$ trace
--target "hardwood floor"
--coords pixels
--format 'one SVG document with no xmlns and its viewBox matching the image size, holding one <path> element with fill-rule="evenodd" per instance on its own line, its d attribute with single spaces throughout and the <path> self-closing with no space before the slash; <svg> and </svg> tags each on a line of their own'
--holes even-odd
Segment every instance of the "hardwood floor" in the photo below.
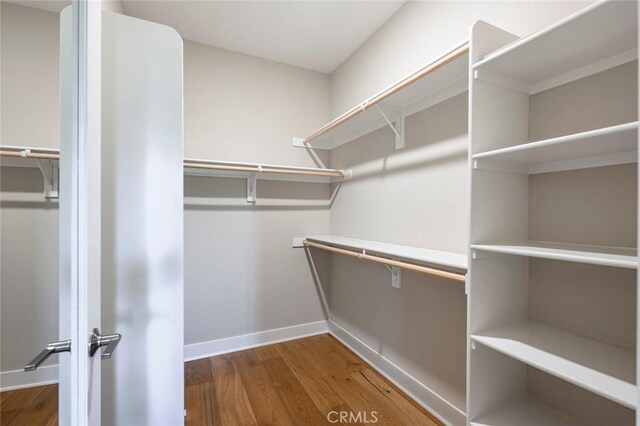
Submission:
<svg viewBox="0 0 640 426">
<path fill-rule="evenodd" d="M 58 395 L 57 385 L 49 385 L 0 393 L 0 425 L 5 426 L 50 426 L 57 425 Z"/>
<path fill-rule="evenodd" d="M 412 425 L 430 426 L 441 425 L 435 418 L 380 375 L 361 359 L 331 336 L 326 334 L 193 361 L 185 364 L 186 425 L 190 426 L 311 425 L 349 424 Z M 55 425 L 57 421 L 57 386 L 41 387 L 2 393 L 0 421 L 1 426 L 28 425 Z"/>
</svg>

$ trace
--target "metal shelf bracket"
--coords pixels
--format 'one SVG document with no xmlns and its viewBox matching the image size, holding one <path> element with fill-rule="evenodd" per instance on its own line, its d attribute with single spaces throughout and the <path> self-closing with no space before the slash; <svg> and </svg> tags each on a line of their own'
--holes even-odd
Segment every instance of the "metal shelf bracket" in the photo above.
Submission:
<svg viewBox="0 0 640 426">
<path fill-rule="evenodd" d="M 49 160 L 36 159 L 37 164 L 43 176 L 44 180 L 44 198 L 59 198 L 59 167 L 57 161 Z"/>
<path fill-rule="evenodd" d="M 383 265 L 387 268 L 391 275 L 391 283 L 392 287 L 397 288 L 401 288 L 401 268 L 400 268 L 396 266 L 393 266 Z M 399 258 L 395 257 L 391 258 L 395 261 L 399 261 Z"/>
<path fill-rule="evenodd" d="M 256 203 L 257 199 L 257 173 L 251 173 L 247 179 L 247 202 L 250 203 Z"/>
<path fill-rule="evenodd" d="M 405 147 L 405 117 L 403 112 L 401 108 L 398 108 L 397 116 L 392 120 L 391 120 L 378 104 L 374 105 L 378 111 L 381 115 L 387 124 L 395 134 L 395 150 L 401 149 Z"/>
</svg>

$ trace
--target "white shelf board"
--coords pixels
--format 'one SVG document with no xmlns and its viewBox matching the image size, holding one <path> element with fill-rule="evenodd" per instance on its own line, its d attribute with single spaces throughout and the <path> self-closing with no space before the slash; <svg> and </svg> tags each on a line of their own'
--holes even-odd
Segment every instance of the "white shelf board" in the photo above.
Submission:
<svg viewBox="0 0 640 426">
<path fill-rule="evenodd" d="M 255 177 L 259 180 L 292 181 L 297 182 L 322 183 L 330 183 L 335 181 L 344 180 L 341 178 L 333 178 L 325 176 L 316 176 L 294 175 L 270 173 L 257 173 Z M 194 168 L 184 167 L 184 176 L 209 177 L 243 179 L 247 179 L 251 176 L 252 172 L 218 170 Z"/>
<path fill-rule="evenodd" d="M 617 164 L 623 164 L 638 161 L 638 122 L 633 122 L 555 138 L 517 145 L 473 155 L 474 168 L 505 171 L 518 173 L 531 174 Z"/>
<path fill-rule="evenodd" d="M 634 269 L 638 269 L 638 263 L 637 250 L 631 248 L 615 247 L 593 246 L 585 245 L 539 242 L 524 242 L 501 244 L 471 244 L 472 250 L 478 250 L 488 252 L 558 260 L 573 262 L 599 265 Z"/>
<path fill-rule="evenodd" d="M 521 426 L 575 426 L 576 422 L 554 410 L 532 399 L 524 399 L 516 401 L 509 402 L 491 410 L 477 419 L 470 422 L 471 426 L 512 426 L 516 425 Z"/>
<path fill-rule="evenodd" d="M 365 250 L 370 254 L 376 254 L 408 260 L 416 262 L 459 270 L 466 271 L 467 267 L 467 255 L 443 251 L 373 241 L 357 239 L 332 235 L 322 235 L 318 236 L 307 236 L 306 239 L 310 241 L 353 250 Z"/>
<path fill-rule="evenodd" d="M 498 51 L 491 53 L 473 66 L 474 70 L 490 71 L 502 76 L 533 87 L 532 94 L 555 85 L 548 83 L 557 78 L 564 83 L 607 69 L 607 63 L 613 66 L 632 60 L 638 45 L 638 21 L 637 1 L 600 1 L 560 21 L 554 25 L 515 42 Z"/>
<path fill-rule="evenodd" d="M 528 321 L 521 323 L 497 328 L 472 335 L 472 340 L 571 383 L 630 408 L 635 409 L 637 402 L 636 371 L 636 353 L 550 327 L 541 323 Z"/>
<path fill-rule="evenodd" d="M 406 117 L 466 91 L 468 87 L 468 53 L 438 70 L 408 85 L 398 92 L 377 104 L 392 121 L 397 120 L 399 111 Z M 309 148 L 330 150 L 347 143 L 388 125 L 376 107 L 371 107 L 355 115 L 347 121 L 318 137 L 310 141 Z M 378 95 L 375 94 L 351 109 L 357 109 Z M 402 82 L 404 78 L 388 87 L 392 87 Z M 469 42 L 466 41 L 456 46 L 456 49 Z M 303 146 L 301 141 L 293 146 Z M 386 92 L 387 88 L 378 93 Z"/>
</svg>

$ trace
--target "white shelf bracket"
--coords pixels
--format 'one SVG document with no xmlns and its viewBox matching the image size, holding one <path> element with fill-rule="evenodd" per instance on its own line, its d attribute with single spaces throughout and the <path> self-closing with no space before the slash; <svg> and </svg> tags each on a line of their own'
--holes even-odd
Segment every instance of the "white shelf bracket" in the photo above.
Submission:
<svg viewBox="0 0 640 426">
<path fill-rule="evenodd" d="M 256 203 L 257 199 L 257 173 L 251 173 L 247 179 L 247 202 L 250 203 Z"/>
<path fill-rule="evenodd" d="M 387 124 L 395 134 L 395 150 L 401 149 L 405 147 L 405 127 L 404 125 L 405 119 L 403 111 L 399 107 L 397 117 L 393 121 L 389 118 L 378 104 L 374 105 L 378 111 L 381 115 Z"/>
<path fill-rule="evenodd" d="M 400 268 L 396 266 L 393 266 L 383 265 L 387 268 L 391 275 L 391 283 L 392 287 L 397 288 L 401 288 L 401 268 Z M 394 257 L 393 260 L 398 262 L 398 258 Z"/>
<path fill-rule="evenodd" d="M 59 168 L 56 163 L 52 160 L 46 160 L 36 159 L 37 164 L 43 176 L 44 180 L 44 198 L 59 198 Z"/>
</svg>

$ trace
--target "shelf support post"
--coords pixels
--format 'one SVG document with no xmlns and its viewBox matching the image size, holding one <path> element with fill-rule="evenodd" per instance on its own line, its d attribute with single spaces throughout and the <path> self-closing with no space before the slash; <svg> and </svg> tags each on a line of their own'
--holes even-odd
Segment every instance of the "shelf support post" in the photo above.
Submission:
<svg viewBox="0 0 640 426">
<path fill-rule="evenodd" d="M 46 160 L 36 159 L 37 164 L 43 176 L 44 180 L 44 194 L 45 198 L 59 198 L 59 167 L 55 164 L 53 160 Z"/>
<path fill-rule="evenodd" d="M 403 112 L 401 108 L 398 109 L 398 113 L 396 118 L 392 121 L 382 109 L 377 103 L 375 106 L 378 111 L 381 115 L 387 124 L 395 134 L 395 150 L 401 149 L 405 147 L 405 132 L 404 127 L 405 118 Z"/>
<path fill-rule="evenodd" d="M 247 202 L 250 203 L 256 203 L 257 199 L 257 173 L 251 173 L 247 179 Z"/>
</svg>

